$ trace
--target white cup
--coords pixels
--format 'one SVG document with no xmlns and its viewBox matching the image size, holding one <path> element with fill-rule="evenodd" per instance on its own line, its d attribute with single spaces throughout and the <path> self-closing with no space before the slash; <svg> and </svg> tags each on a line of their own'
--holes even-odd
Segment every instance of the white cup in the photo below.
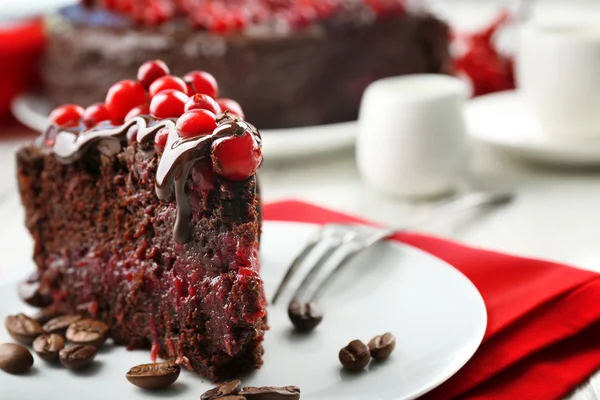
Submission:
<svg viewBox="0 0 600 400">
<path fill-rule="evenodd" d="M 531 23 L 521 29 L 517 54 L 517 78 L 518 86 L 528 105 L 534 112 L 543 128 L 549 135 L 560 136 L 583 137 L 600 136 L 600 25 L 544 25 Z"/>
<path fill-rule="evenodd" d="M 392 195 L 413 198 L 426 198 L 438 196 L 454 190 L 466 172 L 468 165 L 468 148 L 462 107 L 469 94 L 468 86 L 460 79 L 444 75 L 418 74 L 383 79 L 375 82 L 366 89 L 362 101 L 359 116 L 357 146 L 357 162 L 360 173 L 366 182 L 380 192 Z"/>
</svg>

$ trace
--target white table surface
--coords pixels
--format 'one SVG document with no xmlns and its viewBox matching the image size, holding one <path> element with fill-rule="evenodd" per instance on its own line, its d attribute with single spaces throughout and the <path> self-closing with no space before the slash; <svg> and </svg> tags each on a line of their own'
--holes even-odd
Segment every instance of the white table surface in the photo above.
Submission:
<svg viewBox="0 0 600 400">
<path fill-rule="evenodd" d="M 449 222 L 423 228 L 424 231 L 472 245 L 520 255 L 548 259 L 600 272 L 600 189 L 600 170 L 568 170 L 528 165 L 502 155 L 489 148 L 476 146 L 473 153 L 472 174 L 467 184 L 474 187 L 510 190 L 516 193 L 516 200 L 510 205 L 492 212 L 466 215 Z M 269 202 L 284 199 L 300 199 L 400 227 L 427 210 L 432 205 L 387 198 L 371 191 L 360 180 L 353 160 L 353 150 L 311 159 L 265 162 L 260 174 L 261 184 L 265 201 Z M 24 218 L 16 189 L 14 165 L 14 151 L 28 138 L 22 134 L 16 138 L 0 126 L 0 252 L 3 256 L 0 265 L 0 277 L 20 275 L 33 266 L 31 259 L 31 240 L 23 225 Z M 480 15 L 493 16 L 493 9 L 482 1 L 467 10 L 449 7 L 447 15 L 461 26 L 471 26 L 481 23 Z M 600 377 L 596 376 L 569 398 L 578 400 L 600 399 Z M 553 4 L 550 11 L 558 12 Z"/>
</svg>

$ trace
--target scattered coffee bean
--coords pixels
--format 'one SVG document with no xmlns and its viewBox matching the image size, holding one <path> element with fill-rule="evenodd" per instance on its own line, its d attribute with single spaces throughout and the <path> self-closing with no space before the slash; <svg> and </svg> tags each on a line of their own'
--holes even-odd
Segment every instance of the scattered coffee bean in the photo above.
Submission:
<svg viewBox="0 0 600 400">
<path fill-rule="evenodd" d="M 67 368 L 73 370 L 78 370 L 83 369 L 91 365 L 97 353 L 97 348 L 89 345 L 71 345 L 73 346 L 66 347 L 59 351 L 59 356 L 60 362 Z"/>
<path fill-rule="evenodd" d="M 339 355 L 339 359 L 345 369 L 354 372 L 362 371 L 368 364 L 370 360 L 370 350 L 361 340 L 353 340 L 345 347 L 340 350 Z"/>
<path fill-rule="evenodd" d="M 394 350 L 396 345 L 396 339 L 394 335 L 390 333 L 385 333 L 387 334 L 377 336 L 371 340 L 368 344 L 369 349 L 372 357 L 377 360 L 383 360 L 388 358 Z"/>
<path fill-rule="evenodd" d="M 70 324 L 66 332 L 66 339 L 75 344 L 91 345 L 97 347 L 101 347 L 109 336 L 109 327 L 104 322 L 91 319 L 81 319 Z"/>
<path fill-rule="evenodd" d="M 290 303 L 288 310 L 288 315 L 291 321 L 297 330 L 303 332 L 309 332 L 316 328 L 321 322 L 323 318 L 323 314 L 319 307 L 315 303 L 309 302 L 308 303 L 295 300 Z"/>
<path fill-rule="evenodd" d="M 7 343 L 0 345 L 0 370 L 13 374 L 18 374 L 23 373 L 29 370 L 33 364 L 34 360 L 30 352 L 23 346 L 11 343 Z"/>
<path fill-rule="evenodd" d="M 68 327 L 73 323 L 82 319 L 81 315 L 70 314 L 66 315 L 59 316 L 50 320 L 43 325 L 43 330 L 47 333 L 55 333 L 64 335 Z"/>
<path fill-rule="evenodd" d="M 30 317 L 32 318 L 42 325 L 46 324 L 48 321 L 61 315 L 61 313 L 56 310 L 56 309 L 52 307 L 48 307 L 42 309 L 38 311 Z"/>
<path fill-rule="evenodd" d="M 24 281 L 19 285 L 18 292 L 21 299 L 26 303 L 34 307 L 42 308 L 50 305 L 53 303 L 53 299 L 51 295 L 44 293 L 40 292 L 40 286 L 39 277 L 37 273 L 33 273 L 28 279 Z"/>
<path fill-rule="evenodd" d="M 18 314 L 16 315 L 8 316 L 5 320 L 5 327 L 12 338 L 19 343 L 30 346 L 36 337 L 44 333 L 42 328 L 37 321 L 23 314 Z"/>
<path fill-rule="evenodd" d="M 239 395 L 248 400 L 296 400 L 300 399 L 300 389 L 294 386 L 276 387 L 264 386 L 266 387 L 244 387 L 239 393 Z"/>
<path fill-rule="evenodd" d="M 240 393 L 241 387 L 241 383 L 238 379 L 233 381 L 224 383 L 214 388 L 207 391 L 201 395 L 200 400 L 206 400 L 221 399 L 222 397 L 236 395 Z"/>
<path fill-rule="evenodd" d="M 52 362 L 57 360 L 60 351 L 64 348 L 65 344 L 65 340 L 61 335 L 57 334 L 43 334 L 35 339 L 33 343 L 33 348 L 37 355 L 42 359 L 48 362 Z"/>
<path fill-rule="evenodd" d="M 134 367 L 129 370 L 126 375 L 127 380 L 134 385 L 143 389 L 153 390 L 166 388 L 174 383 L 180 375 L 180 366 L 177 364 L 169 362 L 164 362 L 162 363 L 143 364 Z"/>
</svg>

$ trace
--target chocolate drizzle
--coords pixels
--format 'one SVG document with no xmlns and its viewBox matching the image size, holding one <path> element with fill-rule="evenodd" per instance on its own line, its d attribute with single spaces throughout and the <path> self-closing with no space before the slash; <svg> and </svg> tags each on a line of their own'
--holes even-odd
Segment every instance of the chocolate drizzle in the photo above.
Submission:
<svg viewBox="0 0 600 400">
<path fill-rule="evenodd" d="M 242 135 L 246 132 L 252 132 L 260 146 L 261 142 L 260 135 L 256 128 L 226 112 L 218 121 L 218 126 L 212 134 L 191 138 L 181 138 L 178 134 L 174 120 L 168 119 L 157 121 L 147 116 L 137 117 L 118 127 L 107 125 L 101 126 L 79 133 L 72 131 L 61 130 L 56 135 L 53 151 L 58 160 L 65 164 L 70 164 L 83 156 L 95 142 L 100 152 L 108 156 L 114 155 L 122 150 L 123 144 L 130 140 L 133 134 L 137 134 L 137 140 L 143 148 L 153 149 L 152 145 L 155 136 L 161 129 L 169 130 L 165 149 L 159 161 L 156 176 L 156 194 L 162 201 L 172 201 L 174 195 L 177 207 L 177 214 L 173 234 L 174 241 L 183 245 L 189 240 L 191 233 L 191 218 L 192 210 L 186 192 L 186 183 L 191 169 L 196 162 L 210 156 L 210 151 L 213 141 L 224 138 Z M 56 133 L 56 127 L 50 126 L 40 140 L 40 144 L 44 143 L 49 135 Z"/>
</svg>

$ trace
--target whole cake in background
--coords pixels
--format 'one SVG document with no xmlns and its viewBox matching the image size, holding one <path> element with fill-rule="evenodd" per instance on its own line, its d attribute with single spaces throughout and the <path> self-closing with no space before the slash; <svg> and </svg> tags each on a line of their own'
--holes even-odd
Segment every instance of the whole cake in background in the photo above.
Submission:
<svg viewBox="0 0 600 400">
<path fill-rule="evenodd" d="M 449 30 L 446 24 L 427 12 L 413 10 L 401 0 L 89 0 L 81 4 L 65 8 L 49 20 L 49 44 L 43 73 L 48 95 L 55 105 L 72 102 L 86 106 L 102 99 L 109 86 L 115 81 L 134 78 L 139 65 L 147 59 L 163 59 L 177 76 L 193 69 L 203 69 L 213 74 L 219 82 L 222 96 L 234 98 L 243 106 L 248 118 L 263 129 L 325 124 L 356 119 L 361 96 L 368 84 L 380 78 L 412 73 L 450 73 Z"/>
<path fill-rule="evenodd" d="M 192 83 L 189 87 L 179 78 L 168 74 L 168 67 L 158 60 L 144 63 L 138 72 L 138 80 L 123 80 L 110 87 L 104 102 L 84 108 L 70 103 L 51 112 L 49 127 L 36 142 L 20 150 L 17 155 L 17 168 L 20 193 L 26 214 L 26 224 L 34 240 L 34 259 L 38 270 L 28 283 L 39 285 L 39 293 L 59 312 L 85 315 L 105 322 L 115 343 L 133 348 L 151 348 L 153 354 L 181 364 L 208 377 L 220 378 L 257 368 L 262 364 L 262 342 L 266 324 L 266 302 L 259 270 L 258 249 L 260 225 L 256 172 L 262 161 L 261 142 L 258 130 L 243 120 L 241 108 L 231 101 L 220 104 L 206 93 L 216 94 L 218 90 L 214 77 L 203 71 L 191 72 Z"/>
</svg>

